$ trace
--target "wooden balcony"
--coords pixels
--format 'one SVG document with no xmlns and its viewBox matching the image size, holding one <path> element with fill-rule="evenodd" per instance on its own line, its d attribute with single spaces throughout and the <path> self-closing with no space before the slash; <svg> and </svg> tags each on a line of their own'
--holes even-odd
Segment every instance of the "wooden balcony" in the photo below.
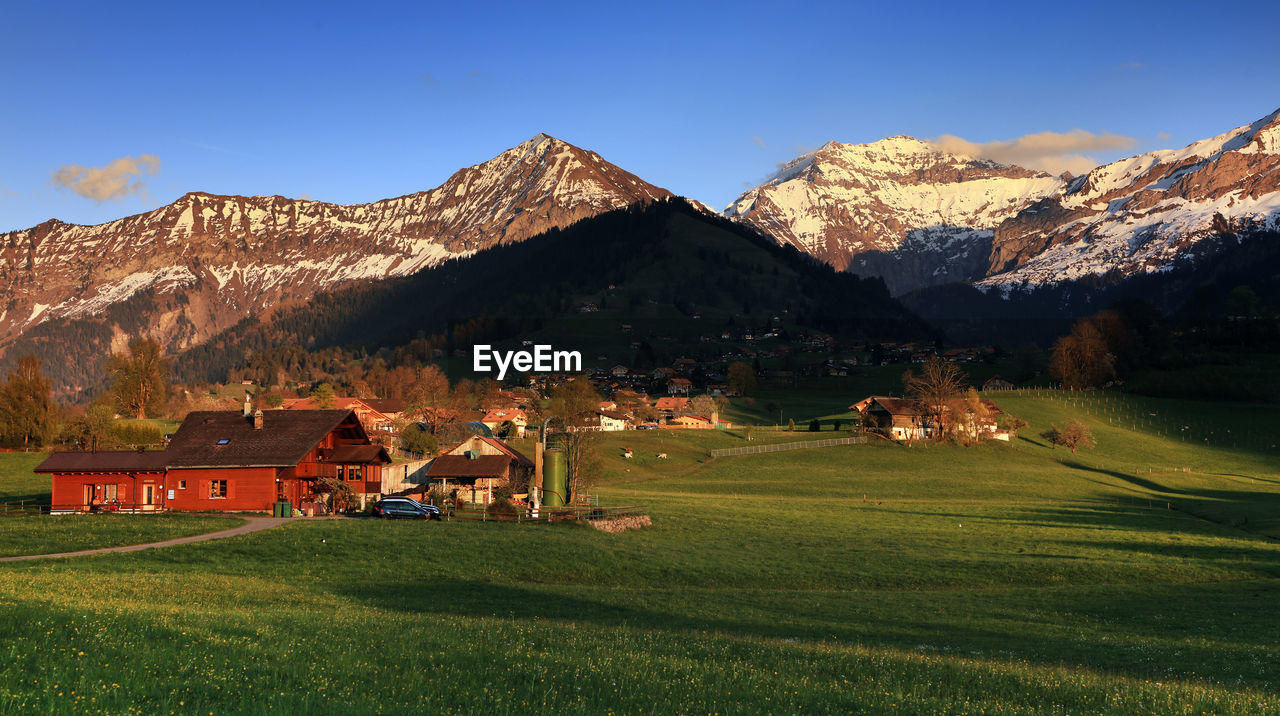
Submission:
<svg viewBox="0 0 1280 716">
<path fill-rule="evenodd" d="M 323 463 L 311 463 L 303 462 L 297 468 L 296 473 L 296 477 L 309 479 L 314 478 L 338 478 L 338 465 Z"/>
</svg>

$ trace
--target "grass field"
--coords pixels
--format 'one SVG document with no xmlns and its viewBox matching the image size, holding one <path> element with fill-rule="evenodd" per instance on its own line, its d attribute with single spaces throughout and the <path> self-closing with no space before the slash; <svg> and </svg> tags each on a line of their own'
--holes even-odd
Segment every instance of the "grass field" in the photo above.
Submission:
<svg viewBox="0 0 1280 716">
<path fill-rule="evenodd" d="M 31 471 L 48 457 L 48 452 L 7 452 L 0 454 L 0 502 L 20 502 L 25 501 L 43 504 L 49 504 L 51 493 L 51 482 L 48 475 L 37 475 Z"/>
<path fill-rule="evenodd" d="M 164 550 L 0 567 L 0 711 L 203 712 L 676 712 L 1260 714 L 1280 712 L 1280 616 L 1280 541 L 1280 461 L 1264 444 L 1210 445 L 1164 434 L 1163 423 L 1106 423 L 1106 409 L 1057 396 L 1012 394 L 995 398 L 1032 425 L 1011 445 L 906 447 L 885 442 L 706 461 L 709 449 L 747 443 L 721 431 L 657 431 L 603 436 L 605 477 L 595 489 L 606 503 L 647 505 L 655 526 L 612 536 L 584 526 L 307 520 L 251 536 Z M 1234 430 L 1275 429 L 1275 417 L 1239 407 L 1140 402 L 1128 407 Z M 1094 426 L 1099 447 L 1073 455 L 1034 437 L 1049 424 L 1079 416 Z M 633 447 L 634 460 L 620 458 L 622 445 Z"/>
<path fill-rule="evenodd" d="M 0 517 L 0 557 L 34 554 L 45 554 L 126 545 L 140 544 L 231 528 L 243 523 L 242 519 L 227 515 L 170 513 L 150 515 L 97 514 L 93 515 L 32 515 Z"/>
</svg>

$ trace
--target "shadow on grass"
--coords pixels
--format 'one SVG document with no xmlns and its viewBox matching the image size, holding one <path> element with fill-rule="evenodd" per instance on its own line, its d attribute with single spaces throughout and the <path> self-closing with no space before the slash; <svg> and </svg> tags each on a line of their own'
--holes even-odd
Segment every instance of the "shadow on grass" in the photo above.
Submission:
<svg viewBox="0 0 1280 716">
<path fill-rule="evenodd" d="M 1145 490 L 1173 494 L 1185 494 L 1184 491 L 1167 487 L 1154 481 L 1138 477 L 1128 473 L 1100 468 L 1067 459 L 1061 459 L 1057 461 L 1065 467 L 1076 470 L 1095 473 L 1113 477 Z"/>
<path fill-rule="evenodd" d="M 1172 557 L 1192 560 L 1200 564 L 1220 563 L 1225 567 L 1236 569 L 1243 567 L 1258 571 L 1257 578 L 1280 578 L 1280 549 L 1264 547 L 1265 542 L 1250 542 L 1256 546 L 1189 544 L 1179 542 L 1175 534 L 1173 541 L 1155 542 L 1142 542 L 1130 540 L 1058 540 L 1057 544 L 1072 545 L 1087 550 L 1099 549 L 1126 552 L 1153 557 Z"/>
<path fill-rule="evenodd" d="M 1138 489 L 1140 496 L 1144 490 L 1157 508 L 1162 501 L 1170 509 L 1223 526 L 1242 530 L 1269 540 L 1280 539 L 1280 523 L 1273 522 L 1280 513 L 1280 493 L 1254 490 L 1172 488 L 1155 481 L 1118 471 L 1099 468 L 1061 459 L 1061 465 L 1075 470 L 1113 477 Z"/>
<path fill-rule="evenodd" d="M 0 503 L 11 504 L 15 504 L 24 503 L 28 505 L 50 506 L 51 502 L 51 493 L 45 492 L 35 492 L 28 494 L 22 494 L 6 495 L 0 496 Z"/>
<path fill-rule="evenodd" d="M 636 628 L 677 635 L 721 634 L 728 637 L 837 642 L 1021 660 L 1057 667 L 1067 664 L 1140 678 L 1168 677 L 1172 663 L 1185 678 L 1212 681 L 1227 678 L 1264 682 L 1270 672 L 1255 655 L 1270 648 L 1271 639 L 1237 619 L 1229 634 L 1199 613 L 1248 607 L 1253 614 L 1280 595 L 1280 583 L 1269 581 L 1247 585 L 1161 584 L 987 590 L 808 592 L 725 590 L 710 594 L 672 590 L 592 590 L 597 596 L 584 596 L 585 586 L 507 584 L 454 578 L 343 585 L 339 594 L 390 612 L 466 618 L 505 618 L 546 622 L 579 628 Z M 1185 616 L 1172 632 L 1156 611 Z M 1160 658 L 1134 660 L 1135 650 Z M 1082 628 L 1096 632 L 1082 639 Z M 1252 657 L 1252 667 L 1241 667 Z"/>
</svg>

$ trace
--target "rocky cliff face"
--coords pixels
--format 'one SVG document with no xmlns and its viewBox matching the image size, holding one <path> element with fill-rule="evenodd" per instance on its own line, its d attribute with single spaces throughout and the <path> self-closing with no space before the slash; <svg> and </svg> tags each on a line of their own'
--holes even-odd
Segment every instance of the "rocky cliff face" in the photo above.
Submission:
<svg viewBox="0 0 1280 716">
<path fill-rule="evenodd" d="M 1280 228 L 1280 110 L 1253 123 L 1178 150 L 1157 151 L 1100 166 L 1002 223 L 995 232 L 987 275 L 978 285 L 1008 290 L 1020 286 L 1057 283 L 1094 275 L 1126 276 L 1166 270 L 1178 262 L 1196 260 L 1208 237 L 1230 234 L 1242 235 Z"/>
<path fill-rule="evenodd" d="M 831 143 L 782 167 L 771 180 L 745 193 L 725 210 L 726 215 L 749 223 L 838 267 L 864 274 L 884 275 L 895 294 L 930 284 L 983 277 L 995 227 L 1029 205 L 1060 190 L 1065 180 L 1019 167 L 944 153 L 925 142 L 908 137 L 895 137 L 864 145 Z"/>
<path fill-rule="evenodd" d="M 129 304 L 149 314 L 135 323 L 173 352 L 193 345 L 241 319 L 292 301 L 304 300 L 319 290 L 348 281 L 408 274 L 498 244 L 520 241 L 543 231 L 631 204 L 671 195 L 666 190 L 650 185 L 593 153 L 541 134 L 489 161 L 458 171 L 437 189 L 368 204 L 347 206 L 278 197 L 243 197 L 189 193 L 166 207 L 96 226 L 76 226 L 52 220 L 26 230 L 0 234 L 0 350 L 26 331 L 45 322 L 81 318 L 108 320 L 109 309 Z M 138 332 L 114 324 L 113 348 L 122 346 Z"/>
</svg>

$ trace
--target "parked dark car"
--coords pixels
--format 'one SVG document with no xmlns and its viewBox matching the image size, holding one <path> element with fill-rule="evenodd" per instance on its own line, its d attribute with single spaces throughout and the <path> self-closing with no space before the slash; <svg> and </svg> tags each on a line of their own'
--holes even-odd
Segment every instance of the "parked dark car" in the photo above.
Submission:
<svg viewBox="0 0 1280 716">
<path fill-rule="evenodd" d="M 379 500 L 373 507 L 373 515 L 379 517 L 390 519 L 394 518 L 427 519 L 441 520 L 440 511 L 437 507 L 420 503 L 413 499 L 405 497 L 390 497 Z"/>
</svg>

